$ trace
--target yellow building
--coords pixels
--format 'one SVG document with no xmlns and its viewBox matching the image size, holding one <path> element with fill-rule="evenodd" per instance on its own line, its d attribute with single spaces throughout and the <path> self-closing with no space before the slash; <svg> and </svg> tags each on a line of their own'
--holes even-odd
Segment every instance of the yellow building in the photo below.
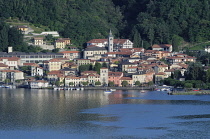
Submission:
<svg viewBox="0 0 210 139">
<path fill-rule="evenodd" d="M 61 68 L 62 62 L 60 60 L 56 59 L 53 59 L 49 60 L 48 66 L 49 70 L 49 71 L 60 70 Z"/>
<path fill-rule="evenodd" d="M 65 48 L 66 44 L 65 46 L 65 41 L 63 40 L 56 40 L 55 42 L 55 46 L 54 44 L 55 48 L 57 48 L 61 49 Z"/>
</svg>

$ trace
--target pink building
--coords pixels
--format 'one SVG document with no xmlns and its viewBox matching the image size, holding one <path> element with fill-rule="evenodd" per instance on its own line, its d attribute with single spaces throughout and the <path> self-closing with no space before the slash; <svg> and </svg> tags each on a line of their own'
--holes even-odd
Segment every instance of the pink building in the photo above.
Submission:
<svg viewBox="0 0 210 139">
<path fill-rule="evenodd" d="M 117 86 L 121 86 L 120 78 L 123 77 L 123 72 L 109 72 L 108 75 L 108 82 L 114 82 L 114 85 Z"/>
</svg>

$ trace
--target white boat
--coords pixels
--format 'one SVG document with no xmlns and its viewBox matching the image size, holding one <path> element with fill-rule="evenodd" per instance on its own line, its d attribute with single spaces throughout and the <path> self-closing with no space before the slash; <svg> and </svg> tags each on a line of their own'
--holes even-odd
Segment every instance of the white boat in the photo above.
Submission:
<svg viewBox="0 0 210 139">
<path fill-rule="evenodd" d="M 142 93 L 145 93 L 145 91 L 143 90 L 139 91 Z"/>
<path fill-rule="evenodd" d="M 105 90 L 107 91 L 104 91 L 104 93 L 111 93 L 113 92 L 109 90 Z"/>
<path fill-rule="evenodd" d="M 110 91 L 116 91 L 116 89 L 110 89 Z"/>
<path fill-rule="evenodd" d="M 106 91 L 105 89 L 104 93 L 112 93 L 111 89 L 109 90 L 108 91 L 106 87 Z"/>
</svg>

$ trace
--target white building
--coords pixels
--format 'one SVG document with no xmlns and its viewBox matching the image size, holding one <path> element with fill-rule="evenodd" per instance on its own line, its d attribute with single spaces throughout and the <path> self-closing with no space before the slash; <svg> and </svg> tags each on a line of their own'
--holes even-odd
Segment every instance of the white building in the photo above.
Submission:
<svg viewBox="0 0 210 139">
<path fill-rule="evenodd" d="M 31 81 L 29 82 L 30 88 L 38 89 L 39 88 L 44 88 L 48 87 L 48 82 L 46 81 L 40 80 L 36 80 L 38 81 Z"/>
<path fill-rule="evenodd" d="M 54 37 L 59 37 L 59 33 L 56 31 L 48 31 L 46 32 L 42 32 L 41 35 L 46 35 L 44 36 L 48 35 L 52 35 Z"/>
</svg>

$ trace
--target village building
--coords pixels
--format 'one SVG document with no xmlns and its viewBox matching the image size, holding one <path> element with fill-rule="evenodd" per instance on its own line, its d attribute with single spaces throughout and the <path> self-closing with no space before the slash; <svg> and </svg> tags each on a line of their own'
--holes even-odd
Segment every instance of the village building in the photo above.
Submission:
<svg viewBox="0 0 210 139">
<path fill-rule="evenodd" d="M 63 40 L 59 40 L 59 39 L 55 41 L 54 46 L 56 48 L 61 49 L 65 48 L 66 44 L 65 46 L 65 41 Z"/>
<path fill-rule="evenodd" d="M 71 42 L 70 38 L 58 38 L 58 40 L 63 40 L 65 45 L 66 47 L 66 45 L 70 45 L 71 43 Z"/>
<path fill-rule="evenodd" d="M 152 46 L 152 50 L 165 51 L 172 52 L 172 45 L 170 44 L 161 44 L 157 45 L 159 44 L 155 44 Z"/>
<path fill-rule="evenodd" d="M 108 85 L 108 68 L 107 68 L 104 67 L 100 69 L 100 81 L 102 85 Z"/>
<path fill-rule="evenodd" d="M 114 86 L 120 86 L 121 85 L 120 78 L 123 77 L 123 72 L 110 72 L 112 71 L 108 72 L 108 82 L 113 82 L 114 84 Z"/>
<path fill-rule="evenodd" d="M 160 73 L 156 73 L 155 76 L 155 84 L 161 84 L 161 81 L 164 80 L 164 79 L 170 77 L 164 72 L 158 72 Z"/>
<path fill-rule="evenodd" d="M 19 30 L 24 34 L 29 30 L 28 26 L 24 25 L 18 25 L 17 28 Z"/>
<path fill-rule="evenodd" d="M 0 80 L 1 82 L 5 82 L 6 78 L 7 79 L 11 82 L 15 82 L 17 80 L 23 80 L 24 78 L 24 73 L 22 71 L 16 70 L 0 70 Z"/>
<path fill-rule="evenodd" d="M 8 69 L 10 67 L 8 65 L 1 63 L 0 64 L 0 70 L 4 69 Z"/>
<path fill-rule="evenodd" d="M 72 83 L 72 86 L 79 86 L 81 82 L 80 77 L 71 76 L 67 76 L 66 78 L 65 76 L 65 86 L 71 86 Z"/>
<path fill-rule="evenodd" d="M 41 35 L 46 35 L 44 36 L 51 35 L 54 37 L 59 37 L 59 33 L 56 31 L 45 31 L 47 32 L 42 32 Z"/>
<path fill-rule="evenodd" d="M 166 58 L 167 61 L 171 64 L 175 64 L 189 62 L 196 62 L 197 57 L 196 59 L 196 57 L 189 56 L 185 54 L 180 53 L 178 54 L 174 54 L 173 56 L 169 57 Z"/>
<path fill-rule="evenodd" d="M 78 66 L 82 65 L 93 64 L 94 65 L 90 59 L 75 59 L 76 63 Z"/>
<path fill-rule="evenodd" d="M 68 58 L 70 60 L 78 59 L 81 58 L 80 52 L 78 51 L 63 51 L 59 53 L 63 53 L 65 58 Z"/>
<path fill-rule="evenodd" d="M 120 81 L 120 86 L 122 86 L 123 81 L 126 81 L 128 84 L 128 86 L 133 86 L 133 81 L 131 77 L 121 77 L 119 81 Z"/>
<path fill-rule="evenodd" d="M 43 88 L 47 88 L 49 85 L 50 84 L 46 81 L 42 80 L 38 80 L 36 81 L 29 81 L 29 85 L 31 89 L 36 89 Z"/>
<path fill-rule="evenodd" d="M 14 69 L 14 68 L 18 69 L 18 65 L 19 66 L 23 65 L 21 63 L 21 59 L 17 57 L 13 56 L 15 57 L 0 57 L 0 63 L 7 65 L 10 69 Z"/>
<path fill-rule="evenodd" d="M 64 54 L 60 53 L 49 53 L 51 52 L 44 53 L 40 52 L 36 53 L 32 52 L 27 53 L 23 52 L 10 52 L 8 53 L 4 52 L 0 52 L 0 58 L 3 57 L 16 57 L 20 58 L 20 62 L 21 61 L 20 63 L 39 63 L 41 64 L 45 61 L 47 61 L 54 58 L 63 58 L 64 56 Z"/>
<path fill-rule="evenodd" d="M 101 59 L 99 58 L 103 57 L 101 56 L 107 53 L 107 49 L 104 47 L 87 47 L 84 51 L 84 59 L 99 60 Z"/>
<path fill-rule="evenodd" d="M 61 68 L 61 64 L 62 64 L 61 60 L 55 59 L 51 59 L 50 61 L 49 59 L 48 67 L 48 71 L 53 71 L 62 69 Z"/>
<path fill-rule="evenodd" d="M 33 41 L 34 39 L 34 45 L 43 45 L 44 44 L 44 40 L 43 42 L 44 38 L 42 37 L 34 37 Z"/>
</svg>

